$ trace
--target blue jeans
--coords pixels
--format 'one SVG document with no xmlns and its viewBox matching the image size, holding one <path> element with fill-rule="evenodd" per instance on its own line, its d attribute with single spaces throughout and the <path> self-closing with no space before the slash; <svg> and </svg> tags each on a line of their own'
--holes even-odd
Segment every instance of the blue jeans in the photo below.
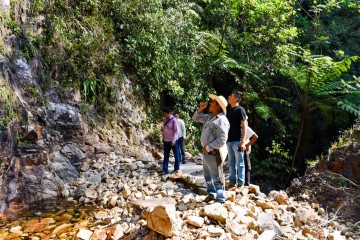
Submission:
<svg viewBox="0 0 360 240">
<path fill-rule="evenodd" d="M 173 146 L 171 146 L 171 142 L 164 141 L 164 156 L 163 167 L 163 171 L 164 173 L 168 173 L 169 172 L 168 169 L 169 159 L 171 148 L 173 151 L 175 162 L 174 171 L 175 171 L 179 170 L 180 166 L 180 156 L 178 144 L 178 142 L 177 140 Z"/>
<path fill-rule="evenodd" d="M 184 143 L 184 139 L 183 137 L 179 137 L 178 139 L 178 143 L 181 155 L 181 158 L 182 162 L 186 162 L 185 153 Z"/>
<path fill-rule="evenodd" d="M 224 193 L 225 191 L 225 187 L 223 182 L 220 178 L 223 174 L 219 172 L 219 167 L 216 160 L 216 155 L 207 154 L 203 154 L 203 167 L 204 177 L 207 184 L 207 193 L 208 191 L 210 197 L 220 202 L 225 202 L 225 197 Z M 220 169 L 222 169 L 222 165 L 221 163 Z"/>
<path fill-rule="evenodd" d="M 228 155 L 230 168 L 230 174 L 229 181 L 231 185 L 233 185 L 237 183 L 240 185 L 244 185 L 245 166 L 244 165 L 244 152 L 239 152 L 238 149 L 240 142 L 241 141 L 233 141 L 231 142 L 227 142 L 228 151 Z"/>
<path fill-rule="evenodd" d="M 251 166 L 251 162 L 250 155 L 249 151 L 246 151 L 244 155 L 245 159 L 244 161 L 245 165 L 245 186 L 249 186 L 250 184 L 250 180 Z"/>
</svg>

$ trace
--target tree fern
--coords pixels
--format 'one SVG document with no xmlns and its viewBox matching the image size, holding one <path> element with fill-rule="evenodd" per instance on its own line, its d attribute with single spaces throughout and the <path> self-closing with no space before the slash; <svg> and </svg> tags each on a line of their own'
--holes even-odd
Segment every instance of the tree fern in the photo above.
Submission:
<svg viewBox="0 0 360 240">
<path fill-rule="evenodd" d="M 350 69 L 352 62 L 356 61 L 359 57 L 355 56 L 348 57 L 335 63 L 331 57 L 319 55 L 311 55 L 309 51 L 303 50 L 303 54 L 291 53 L 295 59 L 300 60 L 288 69 L 285 68 L 281 71 L 293 79 L 294 84 L 298 87 L 299 97 L 301 101 L 302 105 L 300 127 L 297 143 L 294 152 L 292 162 L 292 167 L 294 167 L 307 122 L 308 115 L 310 111 L 316 108 L 325 109 L 321 107 L 332 103 L 333 104 L 336 100 L 342 109 L 350 112 L 356 115 L 358 112 L 355 106 L 346 100 L 350 93 L 353 94 L 357 94 L 359 86 L 360 85 L 352 80 L 344 79 L 339 78 Z M 335 95 L 338 100 L 333 99 Z"/>
</svg>

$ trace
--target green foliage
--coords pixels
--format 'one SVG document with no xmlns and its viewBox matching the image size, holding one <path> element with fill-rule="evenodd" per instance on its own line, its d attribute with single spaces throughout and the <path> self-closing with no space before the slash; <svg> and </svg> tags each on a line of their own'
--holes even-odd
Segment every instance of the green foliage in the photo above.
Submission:
<svg viewBox="0 0 360 240">
<path fill-rule="evenodd" d="M 36 50 L 29 39 L 29 38 L 26 33 L 21 27 L 21 25 L 17 22 L 10 19 L 5 19 L 4 23 L 6 23 L 4 25 L 11 30 L 12 33 L 16 35 L 20 43 L 21 52 L 26 59 L 30 59 L 34 57 L 36 54 Z"/>
<path fill-rule="evenodd" d="M 99 126 L 101 117 L 112 119 L 117 117 L 112 110 L 125 76 L 129 79 L 134 87 L 133 98 L 145 97 L 149 120 L 146 127 L 154 129 L 148 138 L 158 143 L 160 130 L 152 123 L 160 121 L 160 108 L 166 105 L 180 112 L 188 127 L 187 148 L 195 153 L 199 143 L 198 139 L 201 128 L 191 121 L 190 117 L 200 101 L 208 100 L 207 93 L 214 92 L 224 95 L 236 88 L 244 91 L 245 95 L 241 103 L 246 109 L 250 122 L 260 135 L 259 148 L 256 159 L 269 159 L 255 164 L 259 176 L 275 178 L 276 171 L 293 172 L 292 168 L 288 169 L 289 156 L 299 151 L 303 157 L 294 168 L 302 165 L 308 151 L 310 155 L 319 154 L 325 148 L 305 144 L 306 135 L 314 136 L 313 129 L 325 130 L 349 126 L 352 114 L 359 117 L 359 63 L 356 56 L 359 52 L 359 15 L 360 4 L 354 0 L 334 0 L 323 2 L 308 0 L 301 1 L 281 0 L 253 0 L 249 1 L 227 0 L 83 0 L 76 1 L 62 0 L 44 1 L 33 0 L 29 9 L 19 1 L 13 1 L 14 8 L 29 13 L 34 20 L 43 18 L 29 27 L 19 18 L 20 14 L 14 12 L 4 23 L 19 40 L 21 51 L 29 61 L 35 56 L 41 61 L 45 75 L 42 81 L 48 87 L 80 89 L 84 101 L 83 112 L 97 119 L 89 122 L 92 127 Z M 42 102 L 40 91 L 31 88 L 29 92 L 38 102 Z M 44 29 L 43 34 L 32 32 L 34 26 Z M 286 139 L 286 143 L 280 144 L 277 139 Z M 330 139 L 333 132 L 323 135 Z M 307 119 L 317 119 L 308 125 Z"/>
<path fill-rule="evenodd" d="M 139 79 L 144 79 L 139 86 L 139 90 L 143 95 L 150 100 L 149 104 L 155 108 L 159 108 L 159 99 L 171 96 L 171 102 L 175 105 L 187 108 L 194 105 L 201 96 L 201 90 L 199 95 L 190 94 L 190 90 L 194 91 L 205 86 L 197 77 L 203 69 L 199 65 L 199 56 L 194 53 L 196 45 L 195 35 L 198 30 L 196 23 L 199 19 L 198 14 L 193 10 L 194 4 L 187 1 L 136 1 L 118 1 L 113 5 L 114 11 L 114 18 L 119 20 L 117 24 L 121 30 L 117 35 L 117 38 L 124 43 L 124 49 L 128 55 L 125 61 L 134 66 Z M 155 111 L 150 111 L 149 114 L 153 115 Z"/>
<path fill-rule="evenodd" d="M 268 158 L 261 160 L 256 159 L 252 160 L 252 167 L 253 165 L 252 173 L 253 177 L 258 178 L 262 178 L 270 180 L 279 185 L 279 187 L 285 187 L 286 183 L 286 179 L 289 173 L 293 173 L 297 170 L 288 166 L 291 158 L 289 151 L 284 149 L 285 143 L 281 142 L 272 141 L 272 146 L 265 149 L 269 154 Z"/>
<path fill-rule="evenodd" d="M 0 86 L 0 107 L 1 105 L 0 112 L 0 129 L 1 129 L 7 126 L 10 121 L 16 116 L 17 112 L 17 108 L 15 96 L 13 95 L 13 91 L 6 86 Z"/>
<path fill-rule="evenodd" d="M 28 59 L 35 55 L 41 54 L 43 58 L 45 69 L 49 75 L 44 78 L 47 82 L 47 86 L 72 87 L 76 87 L 82 89 L 82 95 L 85 101 L 90 101 L 95 104 L 101 109 L 105 109 L 107 105 L 112 103 L 113 98 L 108 90 L 110 83 L 107 76 L 111 75 L 116 77 L 119 82 L 122 80 L 122 67 L 120 54 L 113 33 L 113 26 L 111 20 L 104 16 L 100 13 L 101 7 L 99 1 L 79 1 L 75 2 L 65 1 L 33 1 L 31 7 L 32 13 L 34 18 L 41 14 L 46 20 L 47 25 L 43 35 L 37 35 L 27 34 L 23 46 L 28 46 L 29 50 L 23 51 Z M 25 35 L 25 31 L 19 28 L 16 22 L 10 21 L 7 26 L 22 40 Z"/>
<path fill-rule="evenodd" d="M 86 101 L 90 101 L 94 103 L 97 101 L 98 96 L 107 96 L 107 94 L 108 88 L 106 84 L 99 80 L 94 78 L 89 78 L 85 80 L 84 79 L 83 84 L 82 90 L 83 97 Z"/>
<path fill-rule="evenodd" d="M 345 130 L 338 138 L 336 142 L 333 142 L 331 147 L 330 151 L 332 151 L 337 148 L 341 148 L 345 146 L 348 146 L 352 144 L 357 141 L 360 137 L 360 136 L 357 136 L 353 133 L 360 132 L 357 130 L 358 131 L 354 131 L 354 128 L 350 128 L 350 129 Z M 360 127 L 355 125 L 355 127 L 359 128 Z"/>
<path fill-rule="evenodd" d="M 97 125 L 98 125 L 95 119 L 91 119 L 90 122 L 90 124 L 91 128 L 96 129 Z"/>
<path fill-rule="evenodd" d="M 34 99 L 35 97 L 36 102 L 40 105 L 43 106 L 47 105 L 48 102 L 47 101 L 43 96 L 38 88 L 34 87 L 30 87 L 32 86 L 28 87 L 28 92 Z"/>
<path fill-rule="evenodd" d="M 338 103 L 338 104 L 340 107 L 342 109 L 353 114 L 353 115 L 357 116 L 358 119 L 360 119 L 360 104 L 359 97 L 355 97 L 357 98 L 353 98 L 353 100 L 351 102 L 347 100 L 340 100 Z"/>
<path fill-rule="evenodd" d="M 147 137 L 150 142 L 156 145 L 161 146 L 162 140 L 162 133 L 161 128 L 162 124 L 155 124 L 157 125 L 153 125 L 150 127 L 151 131 L 148 135 Z"/>
</svg>

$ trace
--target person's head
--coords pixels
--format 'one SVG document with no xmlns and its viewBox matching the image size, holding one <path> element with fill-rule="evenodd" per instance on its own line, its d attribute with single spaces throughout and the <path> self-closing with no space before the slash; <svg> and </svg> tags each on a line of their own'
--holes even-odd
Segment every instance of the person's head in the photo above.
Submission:
<svg viewBox="0 0 360 240">
<path fill-rule="evenodd" d="M 228 104 L 226 100 L 223 96 L 218 96 L 213 94 L 209 94 L 209 98 L 213 99 L 212 100 L 210 103 L 209 107 L 209 111 L 210 111 L 215 114 L 217 114 L 223 112 L 226 114 L 226 108 Z"/>
<path fill-rule="evenodd" d="M 240 102 L 243 94 L 241 93 L 243 92 L 237 91 L 233 91 L 228 97 L 228 103 L 231 104 L 235 104 Z"/>
<path fill-rule="evenodd" d="M 179 113 L 174 113 L 174 115 L 178 120 L 180 116 Z"/>
<path fill-rule="evenodd" d="M 169 119 L 171 115 L 171 109 L 168 107 L 164 107 L 162 110 L 163 114 L 165 118 Z"/>
</svg>

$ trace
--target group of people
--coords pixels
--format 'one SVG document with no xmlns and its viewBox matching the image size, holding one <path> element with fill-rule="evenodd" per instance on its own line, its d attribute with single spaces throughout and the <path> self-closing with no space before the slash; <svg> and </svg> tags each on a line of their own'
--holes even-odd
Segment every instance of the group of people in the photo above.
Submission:
<svg viewBox="0 0 360 240">
<path fill-rule="evenodd" d="M 200 139 L 203 156 L 203 168 L 204 176 L 207 186 L 208 196 L 206 200 L 214 200 L 222 203 L 225 202 L 225 179 L 223 171 L 223 163 L 227 156 L 229 160 L 230 173 L 228 190 L 240 190 L 246 185 L 250 185 L 250 178 L 251 164 L 249 155 L 251 150 L 251 146 L 259 137 L 248 125 L 247 117 L 245 109 L 239 105 L 242 95 L 241 91 L 233 91 L 227 100 L 222 96 L 209 94 L 209 98 L 213 101 L 209 102 L 202 102 L 192 117 L 193 121 L 203 123 L 203 126 Z M 172 115 L 170 109 L 166 108 L 162 110 L 164 114 L 163 131 L 164 152 L 163 173 L 168 173 L 169 152 L 173 149 L 175 160 L 174 172 L 180 170 L 180 158 L 185 162 L 185 154 L 183 141 L 185 134 L 185 123 L 178 117 Z M 210 113 L 204 114 L 203 112 L 207 107 Z M 180 141 L 180 134 L 183 138 Z M 179 149 L 181 149 L 181 157 Z"/>
<path fill-rule="evenodd" d="M 185 124 L 183 120 L 178 117 L 180 117 L 178 113 L 172 114 L 170 108 L 164 108 L 163 111 L 164 116 L 162 130 L 162 140 L 164 147 L 164 157 L 162 169 L 162 174 L 168 174 L 169 172 L 168 168 L 169 162 L 170 151 L 172 150 L 174 155 L 175 161 L 174 169 L 173 173 L 180 169 L 180 161 L 182 164 L 186 164 L 186 158 L 184 145 L 184 141 L 186 137 L 186 131 Z"/>
</svg>

